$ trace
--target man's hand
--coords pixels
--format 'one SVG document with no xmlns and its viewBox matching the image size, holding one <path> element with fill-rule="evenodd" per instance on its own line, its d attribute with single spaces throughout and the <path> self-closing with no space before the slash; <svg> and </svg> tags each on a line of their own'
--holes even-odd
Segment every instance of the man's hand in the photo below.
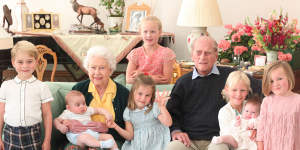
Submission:
<svg viewBox="0 0 300 150">
<path fill-rule="evenodd" d="M 182 142 L 186 147 L 190 147 L 191 143 L 187 133 L 183 132 L 179 132 L 181 131 L 172 133 L 172 140 L 178 140 Z"/>
<path fill-rule="evenodd" d="M 88 122 L 86 126 L 86 128 L 87 128 L 100 133 L 104 133 L 108 132 L 108 128 L 105 123 L 98 122 L 92 121 L 90 122 Z"/>
</svg>

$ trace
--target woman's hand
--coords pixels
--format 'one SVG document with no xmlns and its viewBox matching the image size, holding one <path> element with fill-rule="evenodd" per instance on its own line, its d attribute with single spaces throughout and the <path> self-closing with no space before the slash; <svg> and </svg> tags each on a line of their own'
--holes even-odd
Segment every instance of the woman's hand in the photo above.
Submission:
<svg viewBox="0 0 300 150">
<path fill-rule="evenodd" d="M 53 122 L 55 127 L 57 127 L 55 128 L 61 132 L 61 133 L 66 134 L 66 131 L 67 133 L 69 129 L 68 128 L 68 123 L 69 125 L 68 120 L 66 120 L 59 118 L 55 118 Z"/>
<path fill-rule="evenodd" d="M 86 126 L 87 128 L 100 133 L 104 133 L 108 132 L 108 128 L 104 123 L 92 121 L 90 122 L 88 122 Z"/>
<path fill-rule="evenodd" d="M 178 140 L 182 142 L 186 147 L 190 147 L 191 143 L 187 133 L 179 131 L 176 131 L 172 133 L 172 140 Z"/>
<path fill-rule="evenodd" d="M 77 133 L 83 132 L 83 131 L 87 130 L 87 127 L 81 123 L 77 120 L 68 120 L 67 125 L 68 123 L 67 127 L 68 126 L 70 132 Z"/>
</svg>

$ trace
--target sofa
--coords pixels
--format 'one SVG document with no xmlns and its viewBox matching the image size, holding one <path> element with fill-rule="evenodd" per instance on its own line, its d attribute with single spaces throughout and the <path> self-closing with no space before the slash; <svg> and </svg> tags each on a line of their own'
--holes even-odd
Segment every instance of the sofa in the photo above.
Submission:
<svg viewBox="0 0 300 150">
<path fill-rule="evenodd" d="M 45 82 L 48 86 L 51 92 L 54 99 L 55 100 L 51 102 L 51 106 L 53 119 L 59 116 L 65 108 L 65 102 L 64 98 L 67 92 L 68 93 L 69 92 L 76 83 L 77 82 Z M 63 149 L 63 145 L 67 142 L 64 134 L 61 134 L 53 125 L 51 140 L 51 150 L 56 150 Z M 157 85 L 157 90 L 161 91 L 165 90 L 169 91 L 173 88 L 173 84 L 169 84 L 165 85 Z M 125 76 L 119 76 L 113 79 L 115 80 L 115 81 L 126 86 L 129 90 L 131 87 L 131 85 L 126 85 L 125 82 Z"/>
</svg>

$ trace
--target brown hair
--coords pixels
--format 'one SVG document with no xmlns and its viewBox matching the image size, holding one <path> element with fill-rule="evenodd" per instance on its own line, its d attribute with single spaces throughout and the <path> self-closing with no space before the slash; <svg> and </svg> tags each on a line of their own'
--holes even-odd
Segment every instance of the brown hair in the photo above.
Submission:
<svg viewBox="0 0 300 150">
<path fill-rule="evenodd" d="M 148 105 L 149 109 L 144 113 L 146 113 L 150 112 L 153 106 L 153 105 L 155 98 L 155 93 L 156 89 L 155 87 L 155 83 L 151 76 L 142 74 L 139 74 L 136 78 L 134 82 L 129 95 L 128 104 L 128 108 L 131 110 L 133 110 L 137 108 L 137 107 L 134 101 L 134 93 L 141 85 L 146 86 L 151 86 L 152 90 L 152 94 L 149 106 Z"/>
<path fill-rule="evenodd" d="M 66 104 L 67 106 L 70 101 L 70 99 L 71 101 L 74 96 L 77 97 L 75 96 L 79 97 L 83 97 L 84 99 L 84 95 L 79 91 L 75 90 L 72 90 L 66 94 L 65 99 Z"/>
<path fill-rule="evenodd" d="M 155 22 L 157 25 L 160 32 L 162 31 L 162 24 L 160 20 L 160 19 L 155 16 L 147 16 L 141 20 L 140 27 L 139 27 L 141 31 L 141 28 L 142 24 L 143 24 L 147 21 Z"/>
<path fill-rule="evenodd" d="M 265 96 L 269 96 L 272 93 L 271 88 L 271 73 L 275 70 L 279 68 L 282 68 L 287 78 L 289 86 L 289 90 L 291 90 L 293 89 L 295 85 L 295 81 L 294 72 L 293 72 L 291 67 L 287 62 L 283 61 L 277 61 L 275 62 L 270 64 L 265 68 L 263 77 L 262 82 L 262 92 L 263 92 Z"/>
<path fill-rule="evenodd" d="M 254 105 L 258 107 L 258 111 L 260 111 L 260 107 L 262 102 L 262 97 L 257 94 L 250 94 L 248 97 L 246 102 L 245 105 L 250 104 Z"/>
<path fill-rule="evenodd" d="M 23 40 L 18 42 L 14 45 L 14 46 L 11 51 L 11 59 L 14 59 L 18 53 L 23 52 L 24 52 L 33 57 L 37 60 L 38 56 L 38 51 L 34 44 L 33 44 L 30 42 Z"/>
</svg>

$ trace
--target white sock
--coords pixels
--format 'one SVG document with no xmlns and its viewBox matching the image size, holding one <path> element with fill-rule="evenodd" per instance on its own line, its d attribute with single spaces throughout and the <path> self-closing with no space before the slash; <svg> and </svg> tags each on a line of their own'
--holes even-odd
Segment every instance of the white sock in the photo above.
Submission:
<svg viewBox="0 0 300 150">
<path fill-rule="evenodd" d="M 114 146 L 114 142 L 113 139 L 108 139 L 110 140 L 100 141 L 100 147 L 103 148 L 112 148 Z"/>
<path fill-rule="evenodd" d="M 216 136 L 214 136 L 211 141 L 211 143 L 218 144 L 222 143 L 221 138 Z"/>
<path fill-rule="evenodd" d="M 115 149 L 113 150 L 120 150 L 117 148 Z"/>
</svg>

